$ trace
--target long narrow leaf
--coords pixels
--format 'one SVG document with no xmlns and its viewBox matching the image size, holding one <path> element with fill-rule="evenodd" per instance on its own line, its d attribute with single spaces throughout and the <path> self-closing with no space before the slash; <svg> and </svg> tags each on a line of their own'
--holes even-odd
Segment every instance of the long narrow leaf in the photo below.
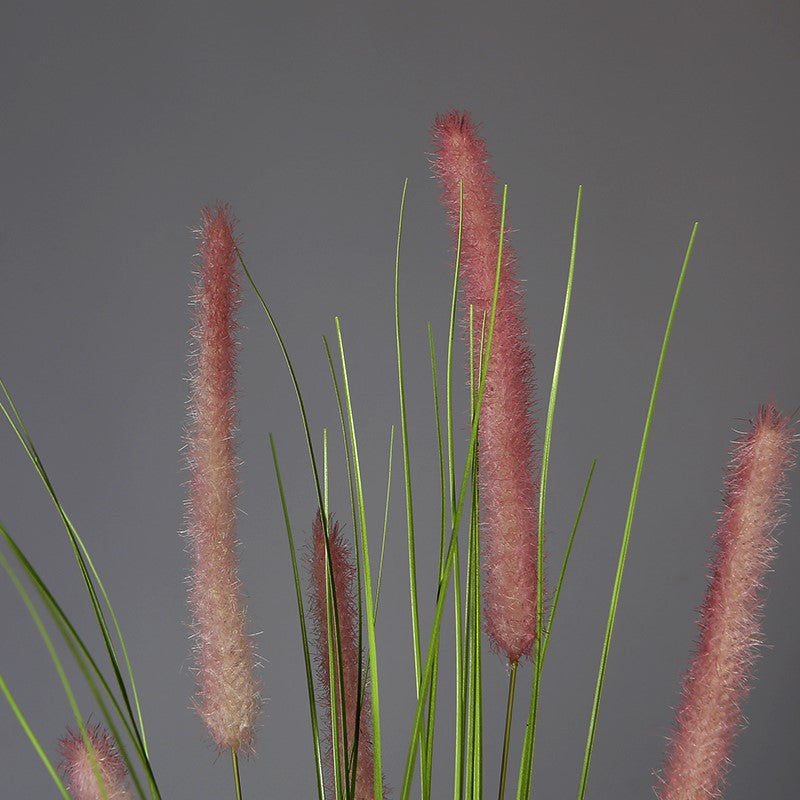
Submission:
<svg viewBox="0 0 800 800">
<path fill-rule="evenodd" d="M 421 684 L 421 693 L 417 705 L 410 738 L 401 793 L 401 800 L 407 800 L 415 761 L 414 756 L 421 733 L 425 702 L 432 674 L 434 656 L 440 633 L 443 609 L 451 572 L 456 541 L 470 476 L 472 472 L 474 450 L 477 439 L 478 420 L 486 381 L 486 365 L 490 356 L 496 312 L 499 283 L 502 262 L 503 238 L 501 234 L 498 250 L 498 257 L 495 284 L 487 337 L 486 352 L 486 361 L 482 370 L 479 386 L 476 410 L 472 424 L 466 462 L 463 474 L 454 516 L 453 528 L 448 545 L 443 576 L 437 596 L 437 602 Z M 505 231 L 505 214 L 507 198 L 507 186 L 504 187 L 501 214 L 501 231 Z"/>
<path fill-rule="evenodd" d="M 454 759 L 454 800 L 464 800 L 464 770 L 463 766 L 466 730 L 464 709 L 466 704 L 465 671 L 466 666 L 462 660 L 461 584 L 459 543 L 456 538 L 453 560 L 454 633 L 455 667 L 455 736 Z M 446 419 L 448 462 L 448 479 L 450 498 L 450 525 L 454 524 L 456 500 L 456 486 L 454 452 L 454 435 L 452 393 L 452 360 L 459 279 L 463 224 L 463 181 L 459 188 L 459 221 L 447 343 L 446 384 Z"/>
<path fill-rule="evenodd" d="M 692 230 L 677 284 L 668 318 L 645 420 L 640 448 L 634 475 L 626 520 L 618 561 L 600 660 L 593 704 L 590 719 L 583 764 L 578 791 L 578 800 L 584 800 L 595 737 L 599 710 L 610 648 L 631 532 L 643 467 L 654 413 L 673 325 L 698 227 L 696 222 Z"/>
<path fill-rule="evenodd" d="M 295 586 L 297 607 L 303 650 L 312 733 L 312 739 L 318 795 L 319 800 L 324 800 L 324 788 L 322 760 L 316 699 L 303 600 L 295 547 L 277 453 L 272 433 L 269 439 L 287 535 Z"/>
<path fill-rule="evenodd" d="M 103 800 L 109 800 L 107 791 L 94 756 L 88 732 L 73 689 L 53 642 L 29 594 L 13 569 L 2 551 L 0 549 L 0 564 L 8 574 L 34 623 L 55 668 L 75 720 L 91 758 L 93 767 L 101 792 Z"/>
<path fill-rule="evenodd" d="M 42 461 L 18 411 L 4 383 L 0 378 L 0 388 L 5 396 L 9 409 L 0 401 L 0 407 L 33 464 L 58 512 L 69 538 L 107 651 L 124 704 L 130 715 L 132 724 L 138 729 L 144 751 L 147 756 L 146 736 L 136 683 L 124 638 L 108 594 L 84 543 L 60 502 Z M 99 598 L 95 589 L 92 577 L 99 587 L 113 624 L 121 647 L 133 698 L 133 708 L 122 674 L 122 669 Z"/>
<path fill-rule="evenodd" d="M 537 598 L 536 641 L 530 706 L 527 724 L 527 729 L 531 732 L 525 741 L 525 749 L 522 756 L 521 778 L 524 783 L 523 797 L 528 798 L 530 790 L 537 721 L 537 713 L 541 682 L 543 643 L 544 559 L 544 537 L 546 502 L 551 444 L 556 403 L 573 287 L 582 197 L 582 186 L 578 186 L 567 281 L 560 329 L 547 412 L 543 446 L 539 500 L 538 531 Z"/>
<path fill-rule="evenodd" d="M 123 725 L 125 732 L 134 745 L 137 755 L 147 774 L 152 796 L 158 800 L 160 795 L 149 758 L 145 752 L 136 728 L 132 727 L 122 710 L 117 699 L 84 642 L 67 616 L 45 583 L 9 532 L 0 524 L 0 532 L 31 583 L 37 591 L 48 612 L 57 626 L 98 705 L 109 729 L 117 744 L 120 754 L 140 791 L 138 779 L 123 739 L 104 698 L 107 697 Z"/>
<path fill-rule="evenodd" d="M 408 441 L 408 425 L 406 409 L 400 317 L 399 285 L 400 257 L 403 217 L 408 180 L 406 178 L 402 194 L 396 246 L 394 291 L 397 367 L 402 440 L 404 465 L 404 481 L 406 505 L 409 585 L 412 628 L 412 640 L 416 690 L 419 698 L 420 671 L 421 665 L 416 560 L 416 550 L 410 456 Z M 421 778 L 423 800 L 427 799 L 426 778 L 430 768 L 427 762 L 428 749 L 426 745 L 426 735 L 424 732 L 420 740 L 420 755 L 422 763 Z"/>
<path fill-rule="evenodd" d="M 374 792 L 376 796 L 382 796 L 383 790 L 379 685 L 374 603 L 367 532 L 366 516 L 357 442 L 356 429 L 349 385 L 345 355 L 340 323 L 338 316 L 335 321 L 342 374 L 345 401 L 351 441 L 356 491 L 358 500 L 364 582 L 364 590 L 368 639 L 374 759 Z"/>
<path fill-rule="evenodd" d="M 6 699 L 14 714 L 18 722 L 40 758 L 43 764 L 53 780 L 62 796 L 66 800 L 71 800 L 69 795 L 55 768 L 43 749 L 28 723 L 3 677 L 2 673 L 0 673 L 0 690 Z"/>
</svg>

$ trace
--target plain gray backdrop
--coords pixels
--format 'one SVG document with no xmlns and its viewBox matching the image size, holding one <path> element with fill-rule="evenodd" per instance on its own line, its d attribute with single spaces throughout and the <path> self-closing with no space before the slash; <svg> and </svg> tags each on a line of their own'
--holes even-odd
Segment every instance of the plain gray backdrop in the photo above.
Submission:
<svg viewBox="0 0 800 800">
<path fill-rule="evenodd" d="M 588 798 L 648 798 L 659 766 L 695 629 L 732 432 L 770 398 L 790 414 L 800 402 L 797 362 L 798 8 L 795 2 L 576 2 L 508 4 L 425 3 L 6 3 L 0 25 L 2 190 L 0 194 L 0 368 L 63 500 L 109 586 L 137 673 L 155 766 L 165 799 L 233 797 L 228 756 L 218 757 L 189 705 L 193 687 L 184 590 L 182 435 L 185 411 L 190 291 L 200 209 L 219 200 L 231 202 L 249 265 L 273 309 L 295 362 L 318 446 L 325 426 L 331 431 L 332 504 L 350 532 L 337 417 L 321 341 L 340 314 L 346 342 L 373 548 L 380 539 L 389 427 L 398 421 L 392 300 L 395 236 L 403 180 L 408 177 L 401 284 L 423 627 L 430 630 L 438 541 L 438 486 L 426 325 L 430 321 L 443 359 L 453 251 L 429 166 L 431 122 L 448 108 L 470 109 L 489 143 L 495 172 L 509 187 L 509 213 L 535 350 L 540 414 L 545 408 L 561 312 L 577 185 L 585 190 L 571 322 L 554 432 L 547 532 L 548 587 L 552 589 L 590 459 L 599 463 L 567 579 L 546 670 L 535 766 L 536 797 L 575 797 L 608 603 L 643 420 L 669 303 L 693 221 L 701 227 L 678 315 L 644 473 L 608 673 Z M 241 310 L 240 415 L 242 575 L 257 640 L 266 701 L 256 757 L 242 765 L 246 798 L 315 797 L 305 682 L 288 551 L 266 434 L 275 433 L 297 541 L 306 542 L 316 508 L 295 400 L 276 342 L 249 289 Z M 780 556 L 769 579 L 765 648 L 734 757 L 728 800 L 797 796 L 800 510 L 795 509 L 781 533 Z M 399 791 L 414 703 L 402 483 L 394 482 L 378 632 L 386 783 Z M 74 560 L 53 508 L 11 430 L 0 430 L 0 519 L 20 542 L 93 647 L 100 649 Z M 32 622 L 5 574 L 0 575 L 0 670 L 49 754 L 71 718 L 67 701 Z M 4 701 L 0 703 L 0 798 L 56 798 L 54 787 Z M 487 650 L 484 661 L 486 792 L 495 795 L 507 676 L 503 662 Z M 452 687 L 450 661 L 443 659 L 435 797 L 451 797 Z M 511 763 L 515 776 L 527 694 L 520 693 Z M 83 714 L 100 719 L 89 692 L 77 691 Z M 452 612 L 448 610 L 443 652 L 450 658 Z M 460 393 L 456 430 L 468 427 Z"/>
</svg>

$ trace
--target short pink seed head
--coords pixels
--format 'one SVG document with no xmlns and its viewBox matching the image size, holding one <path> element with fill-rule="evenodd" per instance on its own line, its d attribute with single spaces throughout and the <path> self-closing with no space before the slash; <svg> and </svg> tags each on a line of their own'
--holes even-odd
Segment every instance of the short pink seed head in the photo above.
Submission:
<svg viewBox="0 0 800 800">
<path fill-rule="evenodd" d="M 104 797 L 97 773 L 99 772 L 108 800 L 132 800 L 133 796 L 126 783 L 127 770 L 111 735 L 99 724 L 87 728 L 88 739 L 91 743 L 94 761 L 81 733 L 68 728 L 66 736 L 59 740 L 59 749 L 62 756 L 60 767 L 67 781 L 67 787 L 75 800 L 100 800 Z"/>
<path fill-rule="evenodd" d="M 374 752 L 372 740 L 371 709 L 369 691 L 359 692 L 359 667 L 361 667 L 361 680 L 366 682 L 367 672 L 359 650 L 356 569 L 346 540 L 337 521 L 329 524 L 327 549 L 322 517 L 318 510 L 312 528 L 310 572 L 311 576 L 311 611 L 315 626 L 318 662 L 319 685 L 330 725 L 331 679 L 328 639 L 327 568 L 329 548 L 331 573 L 335 589 L 339 639 L 337 644 L 334 625 L 334 685 L 337 698 L 337 732 L 331 731 L 331 741 L 328 757 L 328 770 L 332 774 L 334 740 L 339 750 L 340 758 L 344 758 L 343 742 L 346 734 L 348 752 L 352 748 L 357 724 L 359 738 L 355 782 L 355 800 L 374 800 Z M 346 712 L 346 729 L 341 720 L 342 693 Z M 337 659 L 341 651 L 341 670 Z M 359 716 L 359 696 L 362 700 Z"/>
</svg>

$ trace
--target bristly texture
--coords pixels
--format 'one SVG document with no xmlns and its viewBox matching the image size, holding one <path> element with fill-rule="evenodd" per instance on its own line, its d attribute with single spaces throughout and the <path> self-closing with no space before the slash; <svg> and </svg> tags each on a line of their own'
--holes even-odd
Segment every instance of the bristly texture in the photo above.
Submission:
<svg viewBox="0 0 800 800">
<path fill-rule="evenodd" d="M 67 786 L 74 800 L 100 800 L 104 797 L 90 753 L 80 732 L 75 732 L 68 727 L 66 736 L 59 740 L 59 750 L 63 758 L 60 767 L 67 781 Z M 88 737 L 91 743 L 94 755 L 94 761 L 100 774 L 108 800 L 133 800 L 133 795 L 129 790 L 125 781 L 127 770 L 111 735 L 99 724 L 87 728 Z"/>
<path fill-rule="evenodd" d="M 315 626 L 320 691 L 328 716 L 329 728 L 339 750 L 340 761 L 345 758 L 343 746 L 345 731 L 342 725 L 342 691 L 346 710 L 346 733 L 348 757 L 352 753 L 358 715 L 358 741 L 354 800 L 374 800 L 374 762 L 369 692 L 364 690 L 359 710 L 359 668 L 361 665 L 361 680 L 366 682 L 367 672 L 361 658 L 358 636 L 357 584 L 355 570 L 349 548 L 337 522 L 330 524 L 328 536 L 333 584 L 335 589 L 340 640 L 337 646 L 334 626 L 334 685 L 336 694 L 337 734 L 333 734 L 330 715 L 331 699 L 331 683 L 328 638 L 328 617 L 326 597 L 326 570 L 327 556 L 322 518 L 318 510 L 313 524 L 310 571 L 311 575 L 311 609 Z M 332 774 L 334 744 L 332 740 L 328 755 L 329 770 Z M 337 658 L 341 650 L 341 671 Z"/>
<path fill-rule="evenodd" d="M 514 270 L 515 258 L 512 248 L 504 243 L 494 330 L 480 415 L 478 457 L 481 491 L 482 544 L 485 575 L 484 600 L 487 631 L 496 649 L 505 654 L 512 664 L 531 653 L 536 627 L 538 484 L 534 477 L 535 461 L 534 446 L 535 424 L 532 416 L 533 360 L 524 319 L 522 291 Z M 495 285 L 502 210 L 496 196 L 496 180 L 489 167 L 487 147 L 467 113 L 452 111 L 435 119 L 433 139 L 436 150 L 432 169 L 443 185 L 442 202 L 447 211 L 454 237 L 458 236 L 463 183 L 463 203 L 460 272 L 461 294 L 468 321 L 470 304 L 474 307 L 474 348 L 476 367 L 481 348 L 480 333 L 484 318 L 488 331 Z"/>
<path fill-rule="evenodd" d="M 723 511 L 714 538 L 716 550 L 711 563 L 710 582 L 701 611 L 699 645 L 684 680 L 682 703 L 677 713 L 676 729 L 665 760 L 663 784 L 656 792 L 661 800 L 696 800 L 722 797 L 722 790 L 734 738 L 743 724 L 741 706 L 752 682 L 754 664 L 762 641 L 763 580 L 775 554 L 774 532 L 780 520 L 787 473 L 794 460 L 794 431 L 790 421 L 771 404 L 758 410 L 752 430 L 735 443 L 727 477 Z"/>
<path fill-rule="evenodd" d="M 235 500 L 237 495 L 236 464 L 233 440 L 236 420 L 235 397 L 235 310 L 240 298 L 235 268 L 237 255 L 229 208 L 204 209 L 200 240 L 200 273 L 194 296 L 196 315 L 192 336 L 196 344 L 189 405 L 190 419 L 187 444 L 190 472 L 187 521 L 193 564 L 188 598 L 193 615 L 198 687 L 196 705 L 218 748 L 248 752 L 252 750 L 255 723 L 260 706 L 259 686 L 254 674 L 254 649 L 246 630 L 246 611 L 238 577 Z"/>
</svg>

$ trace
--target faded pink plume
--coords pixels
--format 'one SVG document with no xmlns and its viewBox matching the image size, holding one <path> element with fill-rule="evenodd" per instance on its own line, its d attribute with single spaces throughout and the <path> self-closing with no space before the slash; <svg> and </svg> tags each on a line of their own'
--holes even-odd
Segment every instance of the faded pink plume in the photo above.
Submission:
<svg viewBox="0 0 800 800">
<path fill-rule="evenodd" d="M 362 681 L 366 680 L 367 670 L 361 661 L 358 638 L 358 615 L 355 568 L 347 544 L 338 523 L 330 525 L 328 535 L 333 581 L 336 594 L 340 640 L 338 649 L 334 644 L 334 682 L 337 704 L 337 731 L 329 752 L 329 769 L 332 773 L 333 746 L 339 747 L 339 758 L 344 759 L 343 741 L 344 737 L 341 715 L 342 689 L 337 651 L 341 650 L 344 701 L 346 709 L 346 732 L 348 753 L 352 752 L 354 740 L 359 689 L 359 664 L 362 663 Z M 318 510 L 312 527 L 311 580 L 311 609 L 315 625 L 321 693 L 330 723 L 330 683 L 326 589 L 326 568 L 327 556 L 322 518 Z M 359 735 L 355 782 L 355 800 L 374 800 L 374 765 L 370 701 L 368 691 L 363 693 L 358 730 Z"/>
<path fill-rule="evenodd" d="M 514 271 L 515 255 L 510 245 L 504 244 L 495 322 L 479 424 L 478 461 L 480 474 L 485 618 L 488 633 L 496 649 L 504 653 L 512 664 L 531 654 L 536 626 L 538 484 L 534 477 L 535 458 L 534 445 L 535 424 L 532 417 L 533 361 L 524 320 L 522 289 Z M 487 147 L 467 113 L 452 111 L 436 118 L 432 133 L 436 150 L 432 169 L 443 185 L 442 202 L 447 211 L 454 238 L 459 233 L 461 187 L 463 183 L 463 217 L 460 262 L 460 283 L 467 321 L 470 305 L 474 306 L 476 364 L 481 348 L 480 333 L 484 316 L 488 330 L 495 284 L 502 209 L 496 196 L 496 180 L 489 167 Z"/>
<path fill-rule="evenodd" d="M 246 630 L 246 612 L 238 575 L 235 502 L 237 494 L 236 463 L 233 440 L 236 420 L 235 393 L 236 327 L 234 313 L 240 297 L 235 268 L 237 255 L 230 210 L 224 206 L 204 210 L 200 239 L 200 273 L 194 296 L 196 315 L 192 336 L 195 342 L 189 406 L 190 416 L 187 444 L 190 472 L 187 519 L 193 564 L 189 587 L 189 603 L 192 611 L 197 665 L 197 708 L 219 749 L 252 750 L 256 717 L 260 708 L 259 686 L 254 674 L 254 649 Z"/>
<path fill-rule="evenodd" d="M 67 786 L 74 800 L 102 800 L 104 796 L 100 786 L 90 753 L 80 732 L 75 732 L 68 727 L 66 736 L 59 740 L 59 749 L 63 759 L 59 766 L 67 781 Z M 91 743 L 97 770 L 100 774 L 108 800 L 133 800 L 133 796 L 126 784 L 127 770 L 111 735 L 99 724 L 87 728 L 88 737 Z"/>
<path fill-rule="evenodd" d="M 722 797 L 722 790 L 734 738 L 743 724 L 741 706 L 749 690 L 755 663 L 762 640 L 763 581 L 776 552 L 775 530 L 780 520 L 787 473 L 794 460 L 794 432 L 789 418 L 780 414 L 771 403 L 759 410 L 751 431 L 735 443 L 727 476 L 723 511 L 714 538 L 716 550 L 711 563 L 710 582 L 701 611 L 699 645 L 684 680 L 682 703 L 677 713 L 675 733 L 666 756 L 662 785 L 656 790 L 660 800 L 693 800 Z"/>
</svg>

